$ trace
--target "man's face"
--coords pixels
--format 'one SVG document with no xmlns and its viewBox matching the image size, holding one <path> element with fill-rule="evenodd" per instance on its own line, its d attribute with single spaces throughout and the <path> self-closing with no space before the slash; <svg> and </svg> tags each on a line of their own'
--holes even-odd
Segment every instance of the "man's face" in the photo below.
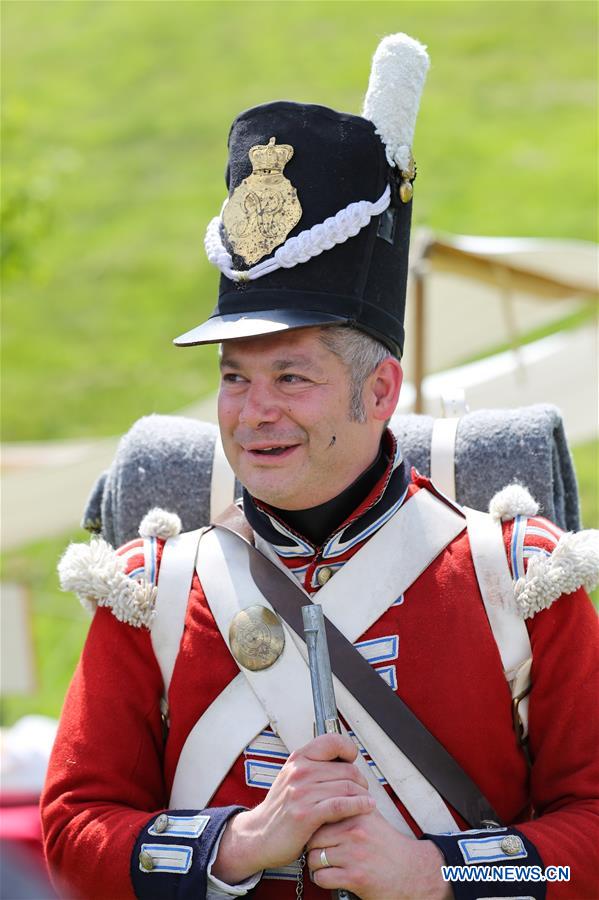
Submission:
<svg viewBox="0 0 599 900">
<path fill-rule="evenodd" d="M 308 508 L 329 500 L 354 481 L 376 456 L 383 422 L 372 417 L 366 404 L 366 423 L 350 421 L 350 376 L 343 362 L 320 342 L 318 328 L 306 328 L 250 339 L 226 341 L 223 345 L 218 410 L 219 422 L 225 453 L 238 478 L 253 496 L 274 506 L 290 510 Z"/>
</svg>

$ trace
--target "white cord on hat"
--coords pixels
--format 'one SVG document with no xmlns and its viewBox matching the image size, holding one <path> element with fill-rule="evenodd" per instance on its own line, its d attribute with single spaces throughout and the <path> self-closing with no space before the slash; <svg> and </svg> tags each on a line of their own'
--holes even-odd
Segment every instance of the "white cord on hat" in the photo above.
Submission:
<svg viewBox="0 0 599 900">
<path fill-rule="evenodd" d="M 214 217 L 208 225 L 204 242 L 207 255 L 210 262 L 219 268 L 226 277 L 233 281 L 255 280 L 280 268 L 291 268 L 310 259 L 358 234 L 370 221 L 372 217 L 378 215 L 389 207 L 391 194 L 388 184 L 385 191 L 377 201 L 373 202 L 363 200 L 351 203 L 335 215 L 289 239 L 276 250 L 273 256 L 246 270 L 234 270 L 231 255 L 223 244 L 221 236 L 221 216 Z"/>
</svg>

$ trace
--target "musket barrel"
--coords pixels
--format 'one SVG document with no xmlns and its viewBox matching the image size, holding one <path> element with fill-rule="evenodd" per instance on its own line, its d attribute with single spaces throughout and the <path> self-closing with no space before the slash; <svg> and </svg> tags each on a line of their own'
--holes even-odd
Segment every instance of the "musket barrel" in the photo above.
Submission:
<svg viewBox="0 0 599 900">
<path fill-rule="evenodd" d="M 340 733 L 328 647 L 322 607 L 318 604 L 311 604 L 301 608 L 307 645 L 315 713 L 316 735 L 334 732 Z"/>
<path fill-rule="evenodd" d="M 317 735 L 334 732 L 341 733 L 336 704 L 331 666 L 328 648 L 325 623 L 321 604 L 310 604 L 302 607 L 302 614 L 308 654 L 308 659 L 312 688 L 315 718 L 315 731 Z M 337 900 L 359 900 L 352 893 L 343 889 L 333 890 L 333 897 Z"/>
</svg>

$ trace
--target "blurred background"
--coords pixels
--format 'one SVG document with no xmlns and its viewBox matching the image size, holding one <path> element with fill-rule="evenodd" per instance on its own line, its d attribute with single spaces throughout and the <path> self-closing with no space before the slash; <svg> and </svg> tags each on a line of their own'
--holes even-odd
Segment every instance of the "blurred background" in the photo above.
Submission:
<svg viewBox="0 0 599 900">
<path fill-rule="evenodd" d="M 35 2 L 2 4 L 3 194 L 2 562 L 4 659 L 1 723 L 6 728 L 28 713 L 57 717 L 89 623 L 76 598 L 59 593 L 55 562 L 68 541 L 87 538 L 77 526 L 89 488 L 113 455 L 116 438 L 144 413 L 190 411 L 204 418 L 212 415 L 216 378 L 215 349 L 175 350 L 170 339 L 200 322 L 214 306 L 218 278 L 203 254 L 204 229 L 223 201 L 227 132 L 236 113 L 254 104 L 278 98 L 308 101 L 360 113 L 374 49 L 384 34 L 403 30 L 427 44 L 432 60 L 413 147 L 418 167 L 414 207 L 416 269 L 426 275 L 426 304 L 417 315 L 413 291 L 408 319 L 405 406 L 440 414 L 441 383 L 464 385 L 471 408 L 546 401 L 562 406 L 579 479 L 584 526 L 599 525 L 597 413 L 597 6 L 591 2 L 452 2 L 136 2 Z M 464 241 L 455 235 L 536 239 L 522 242 Z M 511 267 L 542 273 L 541 281 L 519 277 Z"/>
</svg>

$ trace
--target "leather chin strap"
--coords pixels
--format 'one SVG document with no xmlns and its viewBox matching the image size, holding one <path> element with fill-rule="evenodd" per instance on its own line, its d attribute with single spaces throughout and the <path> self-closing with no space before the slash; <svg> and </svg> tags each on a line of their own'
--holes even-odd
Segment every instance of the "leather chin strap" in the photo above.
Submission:
<svg viewBox="0 0 599 900">
<path fill-rule="evenodd" d="M 502 824 L 497 813 L 476 785 L 443 746 L 389 687 L 359 652 L 325 616 L 325 620 L 332 670 L 336 676 L 372 717 L 394 743 L 451 806 L 474 828 Z M 239 508 L 233 505 L 227 509 L 215 523 L 215 527 L 230 531 L 242 540 L 249 556 L 251 573 L 256 585 L 275 610 L 303 641 L 304 635 L 301 607 L 310 602 L 300 588 L 253 546 L 253 533 Z"/>
</svg>

